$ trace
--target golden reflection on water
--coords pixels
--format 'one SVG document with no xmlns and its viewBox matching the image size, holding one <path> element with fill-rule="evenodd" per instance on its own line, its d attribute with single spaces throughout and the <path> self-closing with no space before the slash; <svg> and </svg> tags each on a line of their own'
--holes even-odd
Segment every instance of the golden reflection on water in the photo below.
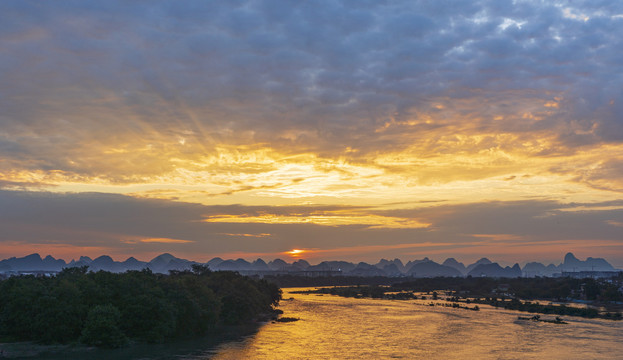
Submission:
<svg viewBox="0 0 623 360">
<path fill-rule="evenodd" d="M 283 316 L 300 318 L 298 322 L 284 323 L 270 323 L 260 329 L 258 333 L 241 341 L 220 345 L 212 359 L 224 360 L 241 359 L 482 359 L 623 359 L 623 322 L 564 317 L 569 324 L 561 325 L 517 320 L 517 316 L 526 314 L 480 305 L 481 311 L 426 306 L 430 301 L 402 301 L 342 298 L 337 296 L 290 294 L 294 289 L 284 289 L 284 299 L 279 307 L 285 312 Z"/>
</svg>

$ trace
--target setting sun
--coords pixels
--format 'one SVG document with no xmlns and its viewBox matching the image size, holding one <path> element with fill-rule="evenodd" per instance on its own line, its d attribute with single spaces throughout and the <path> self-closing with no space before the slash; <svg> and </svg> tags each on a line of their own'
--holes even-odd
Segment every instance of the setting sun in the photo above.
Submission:
<svg viewBox="0 0 623 360">
<path fill-rule="evenodd" d="M 292 249 L 292 250 L 285 252 L 287 254 L 292 257 L 297 258 L 303 256 L 301 255 L 307 251 L 300 249 Z"/>
</svg>

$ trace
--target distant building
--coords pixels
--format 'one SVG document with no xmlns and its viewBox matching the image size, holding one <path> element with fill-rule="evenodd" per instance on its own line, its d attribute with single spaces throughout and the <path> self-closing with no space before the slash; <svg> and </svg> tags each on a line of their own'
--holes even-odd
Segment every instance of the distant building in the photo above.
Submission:
<svg viewBox="0 0 623 360">
<path fill-rule="evenodd" d="M 0 279 L 6 279 L 10 277 L 16 276 L 29 275 L 33 275 L 37 277 L 50 277 L 55 276 L 60 272 L 56 271 L 46 271 L 42 270 L 28 271 L 20 271 L 10 270 L 8 271 L 0 272 Z"/>
<path fill-rule="evenodd" d="M 585 278 L 595 278 L 593 279 L 600 278 L 600 279 L 607 278 L 611 278 L 619 276 L 623 271 L 622 269 L 617 271 L 588 271 L 566 272 L 564 271 L 556 277 L 563 277 L 580 278 L 578 279 Z"/>
<path fill-rule="evenodd" d="M 266 276 L 279 276 L 288 275 L 310 277 L 321 277 L 342 276 L 343 274 L 341 270 L 310 270 L 292 271 L 288 271 L 256 270 L 234 270 L 242 275 L 251 276 L 258 276 L 262 278 Z"/>
</svg>

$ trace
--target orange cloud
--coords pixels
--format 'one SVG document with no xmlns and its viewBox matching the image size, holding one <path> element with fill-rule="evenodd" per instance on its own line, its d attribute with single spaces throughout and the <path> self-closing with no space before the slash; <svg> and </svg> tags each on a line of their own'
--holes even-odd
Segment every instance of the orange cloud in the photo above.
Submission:
<svg viewBox="0 0 623 360">
<path fill-rule="evenodd" d="M 271 236 L 271 234 L 267 233 L 254 234 L 242 233 L 219 233 L 222 235 L 237 237 L 249 237 L 262 238 Z"/>
<path fill-rule="evenodd" d="M 182 244 L 193 243 L 196 241 L 189 240 L 168 238 L 162 237 L 151 237 L 129 236 L 122 236 L 119 241 L 126 244 L 149 243 L 178 244 Z"/>
<path fill-rule="evenodd" d="M 618 227 L 623 227 L 623 222 L 620 221 L 608 220 L 605 222 L 608 223 L 610 225 Z"/>
<path fill-rule="evenodd" d="M 522 236 L 520 236 L 512 234 L 470 234 L 469 236 L 486 239 L 488 240 L 495 241 L 520 241 L 524 239 Z"/>
<path fill-rule="evenodd" d="M 355 210 L 350 211 L 328 212 L 321 212 L 309 214 L 285 214 L 281 215 L 268 213 L 257 215 L 214 215 L 210 216 L 204 220 L 205 222 L 220 223 L 249 223 L 272 224 L 312 224 L 328 226 L 360 225 L 367 226 L 372 229 L 389 228 L 425 228 L 431 225 L 416 219 L 368 214 L 368 215 L 361 214 Z"/>
<path fill-rule="evenodd" d="M 192 243 L 195 241 L 178 239 L 162 238 L 144 238 L 139 240 L 140 242 L 147 243 L 168 243 L 177 244 L 188 243 Z"/>
</svg>

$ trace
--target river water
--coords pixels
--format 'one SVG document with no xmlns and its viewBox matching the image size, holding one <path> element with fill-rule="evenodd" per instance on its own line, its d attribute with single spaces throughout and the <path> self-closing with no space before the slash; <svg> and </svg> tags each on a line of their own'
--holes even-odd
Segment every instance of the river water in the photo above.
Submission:
<svg viewBox="0 0 623 360">
<path fill-rule="evenodd" d="M 188 358 L 225 360 L 236 359 L 623 359 L 623 322 L 594 319 L 563 317 L 568 324 L 556 324 L 517 320 L 518 315 L 527 316 L 528 314 L 480 305 L 480 311 L 474 311 L 436 306 L 427 306 L 431 301 L 402 301 L 343 298 L 329 295 L 311 295 L 292 294 L 285 288 L 284 299 L 280 307 L 284 312 L 283 316 L 300 318 L 298 322 L 266 324 L 255 334 L 239 341 L 223 344 L 203 354 Z"/>
<path fill-rule="evenodd" d="M 518 315 L 526 317 L 530 314 L 479 305 L 480 311 L 434 306 L 428 306 L 431 300 L 381 300 L 344 298 L 330 295 L 292 294 L 295 289 L 284 289 L 284 299 L 279 306 L 286 317 L 297 317 L 299 321 L 287 323 L 274 322 L 249 329 L 246 336 L 224 334 L 219 345 L 215 339 L 198 339 L 172 344 L 134 346 L 117 350 L 97 350 L 86 353 L 74 352 L 38 357 L 42 359 L 110 359 L 175 360 L 312 359 L 571 359 L 623 359 L 623 321 L 563 317 L 568 324 L 556 324 L 518 320 Z M 542 314 L 543 319 L 553 318 Z"/>
</svg>

